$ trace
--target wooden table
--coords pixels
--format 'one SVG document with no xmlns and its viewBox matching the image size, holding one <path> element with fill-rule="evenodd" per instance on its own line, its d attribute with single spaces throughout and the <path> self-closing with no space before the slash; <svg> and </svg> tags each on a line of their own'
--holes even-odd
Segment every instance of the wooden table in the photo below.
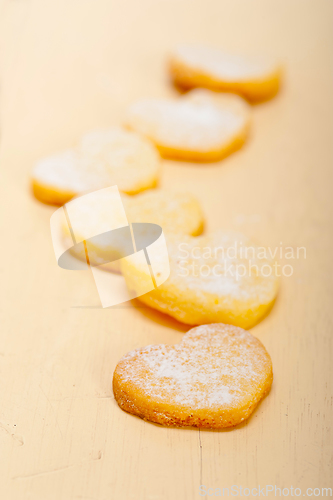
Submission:
<svg viewBox="0 0 333 500">
<path fill-rule="evenodd" d="M 328 0 L 234 0 L 150 0 L 115 2 L 104 0 L 4 0 L 0 2 L 1 153 L 1 283 L 0 380 L 1 500 L 116 500 L 200 499 L 199 484 L 212 488 L 272 486 L 302 488 L 302 497 L 307 488 L 332 487 L 332 191 L 332 2 Z M 121 356 L 129 350 L 146 344 L 179 342 L 187 327 L 135 302 L 108 309 L 101 309 L 91 273 L 62 271 L 55 263 L 48 222 L 55 208 L 38 203 L 30 193 L 29 173 L 38 157 L 74 145 L 82 133 L 94 127 L 120 123 L 127 105 L 142 96 L 175 95 L 165 73 L 166 56 L 175 43 L 200 42 L 237 50 L 264 51 L 282 57 L 286 67 L 284 88 L 273 101 L 254 107 L 252 137 L 243 149 L 219 164 L 199 165 L 165 161 L 161 183 L 163 187 L 184 186 L 201 200 L 206 216 L 208 230 L 220 228 L 240 230 L 271 248 L 306 247 L 306 257 L 282 261 L 293 266 L 293 275 L 283 278 L 277 303 L 268 317 L 252 330 L 272 356 L 275 377 L 272 390 L 247 423 L 237 429 L 217 432 L 165 428 L 147 423 L 120 410 L 113 398 L 111 384 L 114 367 Z"/>
</svg>

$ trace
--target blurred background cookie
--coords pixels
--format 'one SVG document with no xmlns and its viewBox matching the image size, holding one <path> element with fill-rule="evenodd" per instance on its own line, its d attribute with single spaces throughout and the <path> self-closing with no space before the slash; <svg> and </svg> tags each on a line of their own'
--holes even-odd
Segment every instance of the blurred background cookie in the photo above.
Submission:
<svg viewBox="0 0 333 500">
<path fill-rule="evenodd" d="M 52 204 L 61 205 L 77 195 L 113 185 L 117 185 L 120 191 L 129 194 L 133 194 L 157 186 L 160 168 L 160 157 L 154 145 L 148 140 L 133 132 L 120 128 L 113 128 L 104 130 L 97 130 L 89 133 L 82 138 L 81 143 L 77 148 L 68 150 L 41 160 L 37 164 L 32 174 L 32 184 L 34 195 L 41 201 Z"/>
<path fill-rule="evenodd" d="M 197 89 L 177 98 L 161 99 L 147 99 L 141 100 L 132 105 L 128 111 L 126 118 L 126 125 L 149 138 L 156 145 L 162 156 L 169 158 L 193 161 L 218 161 L 240 147 L 246 139 L 250 121 L 250 107 L 242 98 L 233 94 L 227 94 L 221 95 L 207 90 Z"/>
<path fill-rule="evenodd" d="M 271 57 L 259 55 L 255 56 L 248 56 L 228 53 L 217 49 L 201 46 L 181 46 L 174 51 L 169 60 L 169 69 L 171 77 L 176 85 L 185 89 L 200 87 L 218 91 L 239 93 L 251 101 L 262 101 L 274 96 L 278 91 L 281 79 L 281 67 L 278 61 Z"/>
<path fill-rule="evenodd" d="M 122 200 L 126 215 L 129 223 L 151 223 L 160 225 L 166 234 L 197 235 L 201 233 L 204 225 L 204 218 L 201 206 L 198 200 L 190 193 L 159 189 L 153 189 L 134 196 L 122 195 Z M 128 253 L 128 242 L 118 236 L 116 242 L 109 234 L 86 242 L 90 263 L 96 265 L 106 262 L 103 269 L 115 272 L 120 272 L 118 260 Z M 81 235 L 94 232 L 94 227 L 96 219 L 101 223 L 109 217 L 110 204 L 109 202 L 110 192 L 100 191 L 98 197 L 88 198 L 85 204 L 80 205 L 80 213 L 76 212 L 76 233 L 79 241 L 83 239 Z M 86 262 L 86 255 L 83 246 L 71 246 L 71 254 Z M 61 228 L 64 241 L 72 241 L 68 223 Z M 123 212 L 119 213 L 113 211 L 112 216 L 114 220 L 122 220 Z"/>
</svg>

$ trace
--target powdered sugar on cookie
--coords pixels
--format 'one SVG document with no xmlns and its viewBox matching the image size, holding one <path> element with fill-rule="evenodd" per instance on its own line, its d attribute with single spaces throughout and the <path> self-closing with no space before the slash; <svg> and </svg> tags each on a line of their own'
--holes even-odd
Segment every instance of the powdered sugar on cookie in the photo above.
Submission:
<svg viewBox="0 0 333 500">
<path fill-rule="evenodd" d="M 275 72 L 278 64 L 277 59 L 262 55 L 248 56 L 224 52 L 220 50 L 208 47 L 181 46 L 176 49 L 173 54 L 174 58 L 185 63 L 190 66 L 226 81 L 233 82 L 246 81 L 254 79 L 262 79 Z"/>
<path fill-rule="evenodd" d="M 240 421 L 244 418 L 243 409 L 251 409 L 267 390 L 271 383 L 272 373 L 270 358 L 260 341 L 244 330 L 229 325 L 213 324 L 198 327 L 191 330 L 185 335 L 181 343 L 173 346 L 167 345 L 148 346 L 131 352 L 124 356 L 118 365 L 115 374 L 117 384 L 122 386 L 129 399 L 133 399 L 133 405 L 144 399 L 153 409 L 168 408 L 169 412 L 176 411 L 181 415 L 188 414 L 193 416 L 197 412 L 208 412 L 206 417 L 209 421 L 209 412 L 213 412 L 215 418 L 225 412 L 239 414 Z"/>
<path fill-rule="evenodd" d="M 120 190 L 129 194 L 133 194 L 149 188 L 155 187 L 159 176 L 160 164 L 159 154 L 151 142 L 135 133 L 119 128 L 93 131 L 82 138 L 81 144 L 77 147 L 41 160 L 37 164 L 32 175 L 32 180 L 35 196 L 43 201 L 61 204 L 69 200 L 74 196 L 113 185 L 117 185 Z"/>
<path fill-rule="evenodd" d="M 183 152 L 184 157 L 189 156 L 195 159 L 195 155 L 205 154 L 220 151 L 229 146 L 236 138 L 245 134 L 249 123 L 250 112 L 247 103 L 239 97 L 232 94 L 218 95 L 205 90 L 195 90 L 177 99 L 148 99 L 137 102 L 128 111 L 126 122 L 131 128 L 145 135 L 152 140 L 164 154 L 168 149 L 170 155 Z"/>
<path fill-rule="evenodd" d="M 274 259 L 270 258 L 264 247 L 260 247 L 242 233 L 220 231 L 194 238 L 187 236 L 166 235 L 170 267 L 170 275 L 167 281 L 158 288 L 140 297 L 139 300 L 186 323 L 194 325 L 219 322 L 228 323 L 245 328 L 249 328 L 258 322 L 272 304 L 276 296 L 279 285 L 279 276 L 276 271 Z M 123 264 L 123 272 L 129 287 L 134 289 L 138 280 L 144 279 L 145 269 L 125 260 Z M 155 264 L 155 272 L 163 271 L 163 259 Z"/>
<path fill-rule="evenodd" d="M 177 85 L 186 89 L 195 88 L 205 88 L 217 91 L 237 93 L 252 101 L 258 101 L 267 99 L 275 95 L 279 88 L 282 73 L 280 63 L 273 57 L 265 55 L 244 55 L 229 53 L 221 50 L 203 46 L 182 46 L 173 51 L 169 63 L 169 70 L 172 78 Z"/>
</svg>

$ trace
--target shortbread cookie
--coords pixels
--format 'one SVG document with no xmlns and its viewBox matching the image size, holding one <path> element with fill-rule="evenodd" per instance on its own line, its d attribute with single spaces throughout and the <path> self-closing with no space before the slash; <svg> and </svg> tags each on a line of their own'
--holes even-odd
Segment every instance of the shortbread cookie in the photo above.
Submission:
<svg viewBox="0 0 333 500">
<path fill-rule="evenodd" d="M 160 225 L 165 233 L 175 233 L 193 235 L 197 235 L 202 232 L 204 221 L 202 210 L 199 201 L 191 194 L 159 189 L 155 189 L 133 196 L 122 195 L 122 200 L 126 215 L 129 223 L 152 223 Z M 109 193 L 101 190 L 99 196 L 89 199 L 81 208 L 82 213 L 76 217 L 76 232 L 78 240 L 84 239 L 81 235 L 87 233 L 93 233 L 94 225 L 97 218 L 100 222 L 107 221 L 109 214 Z M 117 242 L 120 246 L 116 249 L 114 243 L 102 238 L 98 238 L 88 242 L 89 259 L 91 264 L 97 265 L 108 260 L 108 255 L 115 260 L 104 265 L 104 269 L 119 272 L 119 264 L 116 260 L 122 258 L 122 248 L 127 249 L 125 242 Z M 86 260 L 85 249 L 81 246 L 71 247 L 71 253 L 82 260 Z M 63 236 L 65 241 L 71 241 L 71 235 L 67 224 L 62 227 Z M 117 219 L 117 213 L 113 212 L 113 218 Z M 123 211 L 119 216 L 119 221 L 123 215 Z M 115 203 L 115 211 L 117 206 Z"/>
<path fill-rule="evenodd" d="M 149 99 L 138 101 L 129 109 L 125 123 L 134 130 L 143 134 L 155 143 L 162 156 L 175 159 L 199 161 L 218 161 L 242 145 L 247 135 L 250 118 L 250 109 L 248 104 L 240 97 L 233 94 L 219 94 L 206 90 L 198 89 L 190 92 L 180 97 L 172 99 Z"/>
<path fill-rule="evenodd" d="M 262 343 L 248 332 L 236 327 L 219 323 L 195 327 L 185 334 L 181 343 L 174 345 L 152 345 L 129 352 L 119 362 L 113 375 L 113 391 L 119 406 L 124 410 L 147 420 L 167 426 L 190 426 L 216 429 L 234 426 L 246 420 L 253 412 L 259 402 L 269 391 L 273 380 L 272 365 L 270 357 Z"/>
<path fill-rule="evenodd" d="M 122 196 L 129 222 L 141 222 L 154 223 L 160 225 L 165 233 L 169 232 L 197 236 L 203 231 L 204 219 L 202 209 L 200 204 L 196 197 L 189 193 L 162 189 L 153 189 L 132 197 L 126 196 Z"/>
<path fill-rule="evenodd" d="M 32 183 L 35 197 L 46 203 L 61 205 L 77 195 L 113 185 L 117 185 L 120 191 L 130 194 L 134 194 L 156 186 L 158 179 L 160 167 L 160 157 L 155 147 L 151 142 L 135 133 L 119 128 L 114 128 L 106 130 L 95 131 L 84 136 L 79 146 L 75 149 L 71 149 L 39 161 L 32 174 Z"/>
<path fill-rule="evenodd" d="M 278 269 L 264 247 L 259 247 L 243 234 L 218 231 L 209 235 L 196 238 L 167 235 L 167 243 L 170 265 L 170 276 L 162 285 L 150 292 L 141 296 L 139 300 L 152 307 L 171 316 L 184 323 L 192 325 L 221 322 L 247 328 L 252 327 L 265 315 L 272 305 L 278 290 Z M 122 270 L 129 288 L 133 290 L 139 289 L 149 278 L 145 271 L 129 256 L 122 260 Z M 155 262 L 155 272 L 163 274 L 163 264 L 161 260 L 160 270 Z"/>
<path fill-rule="evenodd" d="M 275 59 L 265 56 L 244 56 L 226 53 L 217 49 L 202 47 L 183 46 L 175 50 L 170 59 L 170 73 L 175 83 L 180 87 L 187 88 L 202 87 L 217 91 L 236 92 L 253 101 L 265 100 L 276 94 L 279 88 L 281 76 L 281 67 Z"/>
</svg>

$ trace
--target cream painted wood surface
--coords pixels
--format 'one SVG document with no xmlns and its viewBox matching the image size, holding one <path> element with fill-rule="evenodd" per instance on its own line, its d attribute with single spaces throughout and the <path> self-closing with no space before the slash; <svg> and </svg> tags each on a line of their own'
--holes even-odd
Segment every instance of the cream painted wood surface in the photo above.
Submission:
<svg viewBox="0 0 333 500">
<path fill-rule="evenodd" d="M 1 0 L 0 4 L 1 154 L 1 214 L 0 447 L 1 464 L 0 499 L 5 500 L 142 500 L 187 500 L 199 498 L 199 484 L 212 488 L 272 486 L 283 488 L 313 488 L 332 487 L 332 253 L 332 2 L 320 0 L 233 0 L 144 0 L 140 1 L 74 0 Z M 134 302 L 102 310 L 90 272 L 66 272 L 55 265 L 48 222 L 54 209 L 35 201 L 30 192 L 29 174 L 37 158 L 74 144 L 86 129 L 120 123 L 127 105 L 138 97 L 175 95 L 164 68 L 168 52 L 176 43 L 201 42 L 235 50 L 264 51 L 281 57 L 285 65 L 285 83 L 281 92 L 274 100 L 254 107 L 252 137 L 243 149 L 219 164 L 199 165 L 165 161 L 161 186 L 184 186 L 201 200 L 206 216 L 208 230 L 219 227 L 240 230 L 271 248 L 306 247 L 306 256 L 281 262 L 293 265 L 293 275 L 282 279 L 280 295 L 270 315 L 252 330 L 271 353 L 275 376 L 272 391 L 245 425 L 222 432 L 170 429 L 152 425 L 121 411 L 113 399 L 111 383 L 114 367 L 121 356 L 129 350 L 146 344 L 179 342 L 186 327 Z"/>
</svg>

